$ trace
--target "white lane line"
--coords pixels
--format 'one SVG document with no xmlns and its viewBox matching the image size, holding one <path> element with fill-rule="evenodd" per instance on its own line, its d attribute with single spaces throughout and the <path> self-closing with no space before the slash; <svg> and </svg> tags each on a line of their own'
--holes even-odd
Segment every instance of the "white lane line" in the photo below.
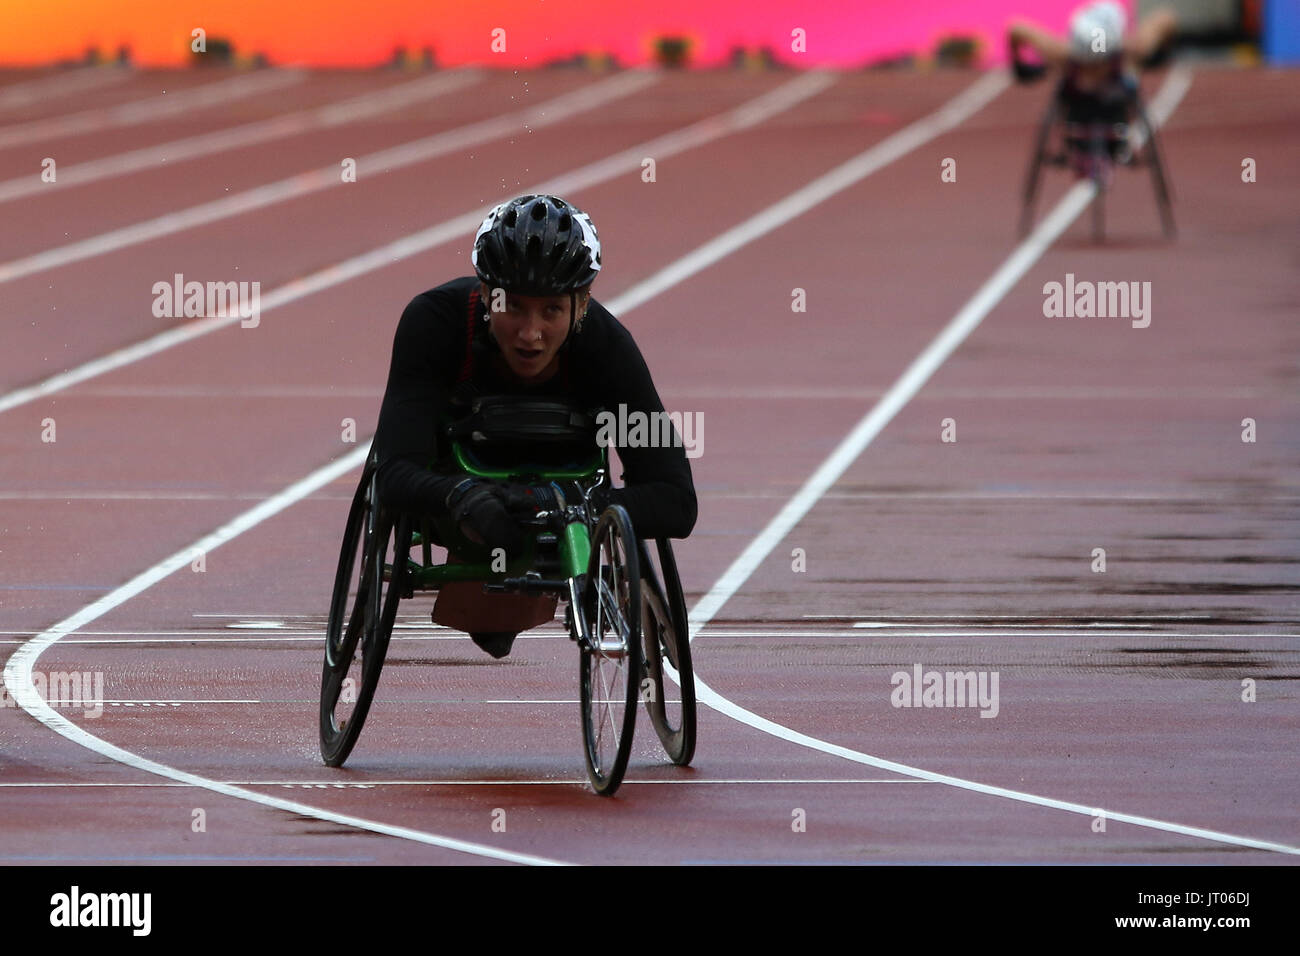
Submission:
<svg viewBox="0 0 1300 956">
<path fill-rule="evenodd" d="M 265 70 L 170 93 L 165 92 L 113 107 L 87 110 L 64 116 L 48 118 L 0 128 L 0 150 L 24 143 L 78 135 L 141 124 L 266 93 L 302 82 L 307 76 L 302 70 Z"/>
<path fill-rule="evenodd" d="M 0 264 L 0 283 L 77 262 L 284 202 L 341 185 L 338 164 L 314 169 L 146 220 Z M 638 70 L 620 74 L 514 113 L 486 119 L 356 158 L 358 174 L 365 182 L 377 172 L 390 172 L 522 131 L 541 128 L 638 91 L 657 81 L 658 74 Z"/>
<path fill-rule="evenodd" d="M 1094 501 L 1117 502 L 1172 502 L 1251 506 L 1266 502 L 1288 503 L 1300 500 L 1300 495 L 1270 494 L 1253 494 L 1248 497 L 1237 494 L 1210 495 L 1200 494 L 1155 494 L 1135 492 L 1091 493 L 958 492 L 907 492 L 903 491 L 853 492 L 828 491 L 824 497 L 828 499 L 851 500 L 980 501 Z M 225 501 L 262 500 L 266 492 L 179 492 L 162 489 L 129 490 L 73 490 L 26 490 L 0 491 L 0 500 L 73 501 Z M 712 498 L 740 500 L 787 498 L 787 493 L 771 492 L 712 492 Z M 351 500 L 351 492 L 344 494 L 316 494 L 311 500 L 320 502 Z"/>
<path fill-rule="evenodd" d="M 695 638 L 729 599 L 916 392 L 1095 196 L 1091 182 L 1076 185 L 908 368 L 875 407 L 862 420 L 691 611 L 691 638 Z M 1300 847 L 1170 822 L 988 785 L 887 760 L 803 734 L 739 706 L 707 685 L 695 672 L 697 700 L 742 723 L 791 743 L 880 769 L 987 795 L 1092 817 L 1103 811 L 1107 820 L 1254 849 L 1300 855 Z M 1190 85 L 1190 73 L 1176 67 L 1150 107 L 1154 123 L 1162 124 Z"/>
<path fill-rule="evenodd" d="M 1066 388 L 933 388 L 913 401 L 966 399 L 1022 401 L 1041 399 L 1072 401 L 1113 399 L 1129 401 L 1180 401 L 1206 399 L 1255 399 L 1290 401 L 1294 396 L 1278 390 L 1258 387 L 1157 389 L 1094 387 Z M 137 384 L 89 387 L 79 391 L 78 397 L 197 399 L 290 398 L 314 399 L 338 397 L 383 397 L 383 387 L 319 385 L 223 385 L 214 384 Z M 884 387 L 861 387 L 698 388 L 668 384 L 660 392 L 677 400 L 691 399 L 760 400 L 837 400 L 854 401 L 879 398 L 886 393 Z"/>
<path fill-rule="evenodd" d="M 225 385 L 162 385 L 131 384 L 114 386 L 100 385 L 79 390 L 79 398 L 159 398 L 171 401 L 180 398 L 209 399 L 215 398 L 240 400 L 265 398 L 318 400 L 324 398 L 382 398 L 384 391 L 383 387 L 366 386 L 308 385 L 253 384 Z"/>
<path fill-rule="evenodd" d="M 175 492 L 166 490 L 119 491 L 77 491 L 60 492 L 50 491 L 0 491 L 0 500 L 49 500 L 70 502 L 76 500 L 101 501 L 120 501 L 141 500 L 153 502 L 160 501 L 220 501 L 261 500 L 266 497 L 266 493 L 250 492 L 209 493 L 201 492 Z M 317 495 L 312 499 L 318 501 L 336 501 L 345 495 Z M 350 500 L 350 491 L 345 497 Z"/>
<path fill-rule="evenodd" d="M 106 596 L 45 631 L 15 651 L 4 667 L 4 681 L 10 695 L 22 708 L 51 730 L 94 752 L 141 771 L 268 807 L 416 842 L 504 861 L 536 865 L 556 865 L 559 861 L 511 851 L 326 810 L 209 779 L 132 753 L 93 735 L 55 711 L 41 698 L 32 681 L 32 667 L 43 651 L 64 636 L 97 619 L 188 564 L 195 547 L 208 553 L 294 504 L 315 489 L 362 465 L 369 448 L 360 448 L 314 472 L 181 551 L 147 569 Z"/>
<path fill-rule="evenodd" d="M 801 76 L 734 109 L 648 141 L 531 188 L 523 192 L 567 194 L 597 185 L 639 168 L 643 158 L 649 154 L 660 160 L 751 126 L 818 93 L 834 81 L 828 74 L 813 72 Z M 280 287 L 261 297 L 262 314 L 449 242 L 471 236 L 492 205 L 487 205 L 348 259 Z M 0 396 L 0 413 L 242 321 L 237 315 L 224 318 L 209 318 L 171 329 L 39 382 Z"/>
<path fill-rule="evenodd" d="M 1095 185 L 1090 181 L 1078 182 L 962 308 L 867 414 L 742 553 L 692 611 L 702 623 L 692 626 L 692 637 L 744 583 L 764 559 L 827 492 L 890 421 L 1064 231 L 1095 197 Z M 1153 122 L 1159 123 L 1176 105 L 1190 84 L 1190 74 L 1176 68 L 1161 91 L 1162 96 L 1172 87 L 1178 95 L 1158 97 L 1151 107 Z"/>
<path fill-rule="evenodd" d="M 1030 400 L 1064 400 L 1183 401 L 1205 399 L 1259 399 L 1283 401 L 1292 400 L 1293 396 L 1278 389 L 1256 386 L 1234 387 L 1177 387 L 1161 388 L 1094 386 L 1074 387 L 953 387 L 929 389 L 918 401 L 933 401 L 963 399 L 1025 401 Z M 878 399 L 886 392 L 883 387 L 817 386 L 730 387 L 695 387 L 680 385 L 671 389 L 671 394 L 680 399 L 707 399 L 767 401 L 798 400 L 857 400 Z M 235 397 L 238 393 L 233 386 L 219 391 L 214 386 L 213 393 L 221 397 Z M 181 393 L 181 386 L 157 387 L 159 397 L 166 397 L 165 387 Z"/>
<path fill-rule="evenodd" d="M 586 778 L 568 779 L 492 779 L 470 780 L 429 779 L 421 780 L 384 780 L 335 782 L 269 780 L 223 781 L 228 786 L 260 786 L 296 789 L 371 789 L 383 787 L 488 786 L 586 786 Z M 642 779 L 624 778 L 623 786 L 648 785 L 700 786 L 715 785 L 757 785 L 906 784 L 915 785 L 928 782 L 904 778 L 820 778 L 798 779 L 775 778 L 761 779 L 741 778 L 700 779 L 684 778 Z M 140 782 L 20 782 L 0 783 L 0 788 L 44 789 L 49 788 L 132 788 L 143 789 L 166 788 L 190 788 L 190 783 Z"/>
<path fill-rule="evenodd" d="M 207 554 L 364 463 L 369 451 L 365 445 L 306 476 L 261 505 L 247 511 L 213 533 L 153 566 L 108 594 L 25 643 L 6 662 L 3 679 L 15 701 L 50 729 L 97 753 L 144 771 L 211 789 L 224 785 L 144 758 L 95 737 L 54 711 L 41 699 L 32 682 L 32 669 L 42 653 L 58 640 L 92 622 L 191 562 L 195 548 Z M 723 122 L 696 124 L 684 131 L 659 138 L 658 142 L 684 149 L 724 134 L 727 129 L 753 125 L 817 92 L 831 81 L 823 74 L 809 73 L 745 105 L 741 110 L 724 114 Z M 293 803 L 291 811 L 372 829 L 382 825 Z M 586 168 L 605 179 L 623 168 L 606 160 Z M 258 802 L 266 800 L 261 795 L 228 787 L 218 791 Z M 645 153 L 636 147 L 621 154 L 636 167 Z M 397 832 L 391 828 L 380 831 L 415 839 L 417 831 Z M 570 192 L 579 180 L 577 173 L 567 177 Z M 417 834 L 424 841 L 448 839 L 428 834 Z M 492 848 L 476 847 L 465 852 L 481 852 Z M 956 100 L 970 102 L 966 92 Z M 283 802 L 268 805 L 288 809 Z M 987 88 L 981 80 L 974 87 Z"/>
<path fill-rule="evenodd" d="M 912 630 L 904 628 L 888 636 L 911 639 L 967 638 L 1038 639 L 1063 637 L 1116 638 L 1151 641 L 1168 639 L 1189 640 L 1281 639 L 1300 639 L 1300 633 L 1247 631 L 1220 633 L 1201 631 L 1157 631 L 1133 629 L 1027 630 L 978 629 Z M 117 646 L 138 644 L 142 645 L 315 643 L 320 641 L 320 628 L 311 632 L 296 630 L 290 637 L 282 633 L 250 636 L 201 636 L 220 632 L 128 632 L 80 630 L 81 639 L 63 639 L 60 644 Z M 862 633 L 864 629 L 786 630 L 774 627 L 765 629 L 710 629 L 708 633 L 697 635 L 698 639 L 710 641 L 722 639 L 766 640 L 800 639 L 877 640 Z M 469 641 L 468 636 L 458 632 L 393 635 L 392 642 Z M 539 640 L 562 641 L 570 639 L 565 631 L 520 634 L 517 640 Z M 0 640 L 0 644 L 20 645 L 38 633 L 30 630 L 6 630 L 0 632 L 16 638 Z"/>
<path fill-rule="evenodd" d="M 421 101 L 456 92 L 484 79 L 482 71 L 464 70 L 438 74 L 329 104 L 120 153 L 85 162 L 59 166 L 56 184 L 44 183 L 37 171 L 0 182 L 0 203 L 34 194 L 49 195 L 65 189 L 141 170 L 164 166 L 170 168 L 183 161 L 316 130 L 330 128 L 399 109 Z"/>
<path fill-rule="evenodd" d="M 1008 638 L 1041 639 L 1067 637 L 1109 638 L 1151 641 L 1168 639 L 1221 641 L 1239 639 L 1297 639 L 1300 633 L 1241 631 L 1221 633 L 1202 631 L 1159 631 L 1132 629 L 1031 630 L 1004 630 L 992 627 L 984 629 L 919 630 L 902 629 L 890 632 L 889 637 L 919 639 L 969 638 L 973 639 Z M 107 631 L 79 630 L 82 639 L 64 638 L 60 645 L 101 645 L 107 647 L 142 645 L 319 643 L 322 624 L 313 631 L 296 630 L 288 637 L 281 632 L 246 636 L 224 636 L 227 632 L 189 632 Z M 804 639 L 869 640 L 874 643 L 879 637 L 864 635 L 860 629 L 789 630 L 774 627 L 763 629 L 743 629 L 711 628 L 708 633 L 696 635 L 698 639 L 710 641 L 722 639 L 765 640 Z M 444 633 L 393 634 L 392 642 L 469 641 L 467 634 L 448 631 Z M 559 631 L 519 634 L 518 641 L 568 641 L 568 632 Z M 15 639 L 0 639 L 0 645 L 20 645 L 38 634 L 32 630 L 0 630 L 0 634 L 15 635 Z"/>
<path fill-rule="evenodd" d="M 135 75 L 133 69 L 118 67 L 86 67 L 52 76 L 41 77 L 7 86 L 0 90 L 0 109 L 12 109 L 38 102 L 43 103 L 55 98 L 93 89 L 101 89 L 122 82 Z"/>
<path fill-rule="evenodd" d="M 1152 624 L 1142 622 L 1164 623 L 1168 620 L 1200 620 L 1205 618 L 1204 614 L 1132 614 L 1116 622 L 1107 622 L 1101 619 L 1080 619 L 1083 615 L 1073 614 L 963 614 L 890 614 L 888 620 L 923 620 L 927 625 L 940 620 L 971 620 L 969 622 L 1011 620 L 1062 620 L 1068 624 L 1119 623 L 1123 624 L 1130 623 L 1135 627 L 1152 627 Z M 851 611 L 845 614 L 800 614 L 801 618 L 810 618 L 841 620 L 865 620 L 871 618 L 871 611 Z M 195 618 L 252 618 L 253 614 L 194 614 Z M 280 614 L 281 618 L 308 617 L 308 615 Z M 983 627 L 983 624 L 974 623 L 971 627 Z"/>
<path fill-rule="evenodd" d="M 265 701 L 253 699 L 174 699 L 170 700 L 154 699 L 117 699 L 113 700 L 105 699 L 102 703 L 112 705 L 162 705 L 177 706 L 183 704 L 261 704 Z M 47 699 L 47 703 L 64 703 L 52 701 Z"/>
<path fill-rule="evenodd" d="M 982 628 L 997 630 L 1020 628 L 1035 630 L 1042 632 L 1050 628 L 1074 630 L 1098 628 L 1129 630 L 1144 627 L 1151 628 L 1154 624 L 1136 625 L 1121 623 L 1091 622 L 1084 624 L 1065 623 L 1061 624 L 1023 624 L 1009 623 L 987 624 L 945 624 L 936 622 L 927 626 L 947 629 Z M 888 628 L 915 628 L 917 624 L 904 622 L 866 621 L 856 621 L 851 626 L 856 629 L 861 628 L 881 629 Z"/>
<path fill-rule="evenodd" d="M 686 256 L 628 290 L 608 305 L 611 312 L 620 315 L 655 297 L 785 223 L 801 215 L 958 124 L 983 107 L 1005 89 L 1010 81 L 1002 73 L 991 73 L 984 76 L 936 112 L 915 122 L 855 156 L 755 215 L 704 244 Z"/>
</svg>

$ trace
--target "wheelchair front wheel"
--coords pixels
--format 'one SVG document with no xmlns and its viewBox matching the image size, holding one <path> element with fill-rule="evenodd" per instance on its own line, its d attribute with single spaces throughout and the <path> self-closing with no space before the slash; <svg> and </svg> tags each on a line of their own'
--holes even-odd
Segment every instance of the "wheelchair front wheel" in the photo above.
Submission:
<svg viewBox="0 0 1300 956">
<path fill-rule="evenodd" d="M 622 783 L 632 743 L 640 683 L 643 675 L 641 627 L 642 599 L 637 540 L 625 509 L 613 504 L 600 516 L 593 537 L 581 608 L 590 641 L 580 649 L 580 699 L 585 757 L 589 778 L 596 793 L 610 797 Z"/>
</svg>

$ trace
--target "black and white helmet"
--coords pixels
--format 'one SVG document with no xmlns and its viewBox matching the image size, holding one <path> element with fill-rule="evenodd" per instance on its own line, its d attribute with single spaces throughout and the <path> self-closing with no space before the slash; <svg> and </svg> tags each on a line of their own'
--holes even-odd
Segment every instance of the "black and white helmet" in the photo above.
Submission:
<svg viewBox="0 0 1300 956">
<path fill-rule="evenodd" d="M 536 296 L 566 294 L 589 286 L 601 270 L 601 247 L 595 228 L 587 214 L 558 197 L 547 195 L 524 195 L 500 204 L 489 213 L 476 233 L 471 260 L 479 279 L 491 287 L 522 295 Z"/>
</svg>

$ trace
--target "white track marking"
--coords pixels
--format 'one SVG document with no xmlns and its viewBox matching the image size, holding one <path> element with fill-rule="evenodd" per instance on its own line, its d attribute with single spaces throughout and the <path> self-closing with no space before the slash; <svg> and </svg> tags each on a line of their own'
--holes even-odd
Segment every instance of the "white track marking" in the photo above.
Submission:
<svg viewBox="0 0 1300 956">
<path fill-rule="evenodd" d="M 846 492 L 828 491 L 824 497 L 828 499 L 855 500 L 895 499 L 901 500 L 978 501 L 1093 501 L 1118 502 L 1175 502 L 1217 504 L 1253 505 L 1263 502 L 1292 502 L 1300 500 L 1300 495 L 1258 494 L 1244 501 L 1240 495 L 1158 494 L 1131 492 L 1093 493 L 1033 493 L 1009 491 L 931 492 L 884 491 L 878 492 Z M 178 492 L 160 489 L 132 491 L 103 490 L 29 491 L 0 491 L 0 500 L 66 501 L 227 501 L 260 500 L 266 495 L 256 492 Z M 785 492 L 714 492 L 712 498 L 738 500 L 786 498 Z M 351 494 L 317 494 L 310 499 L 319 503 L 351 499 Z"/>
<path fill-rule="evenodd" d="M 98 618 L 190 563 L 195 547 L 208 553 L 294 504 L 306 495 L 364 463 L 369 448 L 360 448 L 314 472 L 181 551 L 151 567 L 97 601 L 44 632 L 17 650 L 5 664 L 4 680 L 11 696 L 21 707 L 47 727 L 87 749 L 138 770 L 267 807 L 434 846 L 510 862 L 538 865 L 557 865 L 557 861 L 360 818 L 270 796 L 196 775 L 143 757 L 94 736 L 52 709 L 34 688 L 31 668 L 42 652 L 65 635 Z"/>
<path fill-rule="evenodd" d="M 1090 180 L 1077 183 L 972 297 L 881 398 L 729 568 L 693 610 L 692 637 L 745 582 L 764 559 L 823 496 L 930 377 L 1096 196 L 1096 187 Z M 1175 68 L 1151 109 L 1153 121 L 1161 124 L 1190 86 L 1190 73 Z"/>
<path fill-rule="evenodd" d="M 131 69 L 118 67 L 88 67 L 10 85 L 0 89 L 0 109 L 18 108 L 39 102 L 44 103 L 51 99 L 93 89 L 101 89 L 124 81 L 135 74 Z"/>
<path fill-rule="evenodd" d="M 258 780 L 242 781 L 222 781 L 225 785 L 242 787 L 259 786 L 298 789 L 370 789 L 386 787 L 485 786 L 489 787 L 510 786 L 586 786 L 587 780 L 583 779 L 498 779 L 464 780 L 432 779 L 418 780 L 315 781 Z M 625 778 L 622 785 L 665 785 L 688 786 L 715 785 L 761 785 L 900 784 L 919 785 L 928 781 L 903 778 L 824 778 L 796 779 L 771 778 L 767 779 L 699 779 L 689 778 L 631 779 Z M 140 782 L 22 782 L 0 783 L 0 788 L 108 788 L 145 789 L 190 788 L 190 783 Z"/>
<path fill-rule="evenodd" d="M 955 126 L 983 107 L 1007 87 L 1009 79 L 1001 73 L 991 73 L 983 77 L 939 110 L 913 123 L 850 159 L 738 225 L 716 237 L 657 273 L 629 289 L 608 305 L 611 312 L 622 315 L 809 210 Z"/>
<path fill-rule="evenodd" d="M 163 215 L 0 264 L 0 283 L 98 256 L 304 196 L 341 185 L 337 164 L 314 169 Z M 356 158 L 359 176 L 377 171 L 390 172 L 526 130 L 544 127 L 638 91 L 655 82 L 658 75 L 643 71 L 629 71 L 523 110 L 483 120 Z"/>
<path fill-rule="evenodd" d="M 1198 388 L 1159 388 L 1087 386 L 1075 388 L 1013 387 L 1003 388 L 932 388 L 915 401 L 939 401 L 965 399 L 1024 401 L 1029 400 L 1062 400 L 1185 401 L 1191 399 L 1257 399 L 1289 401 L 1294 397 L 1280 390 L 1254 387 Z M 317 385 L 213 385 L 188 384 L 95 386 L 79 390 L 79 397 L 228 399 L 255 397 L 312 399 L 350 397 L 382 398 L 384 389 L 380 387 Z M 735 400 L 846 400 L 879 399 L 885 392 L 885 387 L 851 387 L 703 388 L 667 384 L 660 392 L 663 396 L 677 400 L 718 399 Z"/>
<path fill-rule="evenodd" d="M 189 699 L 171 700 L 149 699 L 106 699 L 101 702 L 110 705 L 166 705 L 173 706 L 183 704 L 252 704 L 271 703 L 253 699 Z M 63 701 L 50 701 L 47 697 L 47 703 L 54 704 L 63 704 Z M 77 704 L 75 700 L 70 704 Z"/>
<path fill-rule="evenodd" d="M 455 844 L 454 848 L 486 855 L 500 851 L 415 831 L 405 830 L 284 801 L 269 803 L 263 795 L 230 787 L 139 756 L 96 737 L 52 710 L 36 691 L 32 681 L 32 670 L 41 653 L 65 636 L 94 621 L 190 563 L 195 549 L 208 553 L 363 464 L 370 450 L 363 446 L 308 475 L 260 505 L 240 515 L 226 525 L 143 572 L 90 605 L 25 643 L 5 662 L 4 681 L 16 703 L 46 726 L 87 749 L 146 772 L 298 813 L 439 845 Z M 726 115 L 735 123 L 750 126 L 812 94 L 832 82 L 824 74 L 816 72 L 804 75 L 741 108 Z M 619 168 L 606 161 L 587 167 L 594 182 L 616 174 Z M 644 152 L 636 147 L 621 154 L 637 165 Z M 678 149 L 708 140 L 680 137 Z M 569 174 L 569 191 L 577 188 L 578 174 Z M 710 132 L 709 136 L 720 136 L 727 127 Z M 953 102 L 967 101 L 968 90 Z M 983 79 L 971 88 L 983 88 Z M 658 139 L 660 143 L 679 133 Z"/>
<path fill-rule="evenodd" d="M 482 80 L 482 71 L 464 70 L 438 74 L 347 99 L 339 103 L 324 105 L 79 163 L 59 166 L 56 189 L 41 180 L 35 172 L 0 182 L 0 203 L 34 194 L 49 195 L 64 189 L 145 169 L 170 168 L 186 160 L 262 143 L 319 129 L 327 129 L 405 107 L 420 101 L 453 93 Z"/>
<path fill-rule="evenodd" d="M 524 192 L 565 194 L 594 186 L 638 168 L 646 154 L 661 159 L 755 124 L 759 117 L 770 117 L 817 93 L 833 82 L 830 76 L 815 72 L 801 76 L 733 110 L 648 141 L 526 190 Z M 492 206 L 488 205 L 350 258 L 280 287 L 261 297 L 262 314 L 473 233 Z M 208 318 L 170 330 L 112 352 L 36 384 L 0 396 L 1 413 L 241 321 L 238 315 L 224 318 Z"/>
<path fill-rule="evenodd" d="M 317 385 L 282 385 L 278 384 L 258 385 L 142 385 L 102 386 L 83 388 L 78 395 L 84 398 L 157 398 L 172 401 L 179 398 L 212 399 L 272 398 L 317 400 L 324 398 L 382 398 L 385 390 L 381 387 L 337 386 L 325 384 Z"/>
<path fill-rule="evenodd" d="M 943 362 L 1094 198 L 1095 188 L 1090 181 L 1076 184 L 1034 231 L 974 295 L 785 506 L 742 553 L 690 613 L 692 641 L 761 564 Z M 887 760 L 803 734 L 739 706 L 704 683 L 696 671 L 697 701 L 753 728 L 794 744 L 869 766 L 978 793 L 1092 817 L 1102 809 L 1109 820 L 1211 841 L 1300 856 L 1298 847 L 1150 818 L 988 785 Z M 1151 106 L 1152 122 L 1161 126 L 1190 86 L 1190 73 L 1175 67 Z"/>
<path fill-rule="evenodd" d="M 172 93 L 163 93 L 117 106 L 89 110 L 0 128 L 0 150 L 24 143 L 85 134 L 146 123 L 175 115 L 264 94 L 303 81 L 307 75 L 301 70 L 266 70 L 206 84 Z"/>
<path fill-rule="evenodd" d="M 1076 623 L 1082 615 L 989 614 L 973 613 L 940 614 L 895 614 L 887 615 L 890 620 L 901 621 L 923 621 L 928 623 L 938 620 L 950 620 L 958 618 L 964 621 L 992 620 L 997 621 L 1027 620 L 1036 621 L 1058 620 Z M 1147 620 L 1159 622 L 1171 619 L 1192 620 L 1202 618 L 1204 614 L 1154 614 L 1126 616 L 1120 623 Z M 869 619 L 878 616 L 878 612 L 850 612 L 838 614 L 817 613 L 800 615 L 802 619 L 833 619 L 850 620 Z M 254 615 L 195 615 L 193 616 L 221 616 L 250 618 Z M 1152 626 L 1148 624 L 1136 624 L 1141 627 Z"/>
<path fill-rule="evenodd" d="M 1106 820 L 1227 844 L 1300 856 L 1299 847 L 1160 820 L 979 783 L 961 778 L 933 772 L 873 756 L 806 735 L 747 710 L 712 690 L 696 674 L 697 700 L 742 723 L 794 744 L 869 766 L 969 791 L 1091 817 L 1104 813 Z"/>
<path fill-rule="evenodd" d="M 1145 640 L 1153 638 L 1186 640 L 1269 639 L 1298 639 L 1300 632 L 1174 632 L 1143 630 L 1110 630 L 1082 629 L 1075 633 L 1059 630 L 1042 631 L 982 629 L 956 630 L 925 630 L 896 632 L 892 636 L 910 639 L 935 639 L 958 638 L 1043 639 L 1067 636 L 1106 637 Z M 290 636 L 271 635 L 243 637 L 229 636 L 213 637 L 195 636 L 179 632 L 164 632 L 166 636 L 149 637 L 150 632 L 113 632 L 77 631 L 84 635 L 104 635 L 95 639 L 62 639 L 59 644 L 112 647 L 127 645 L 243 644 L 320 643 L 320 632 Z M 775 629 L 759 630 L 712 629 L 706 634 L 698 635 L 701 640 L 734 639 L 752 640 L 777 639 L 818 639 L 861 640 L 865 637 L 860 630 L 785 631 Z M 461 634 L 434 634 L 404 635 L 394 634 L 391 642 L 468 641 L 468 636 Z M 16 635 L 15 639 L 0 639 L 0 645 L 20 645 L 36 635 L 32 630 L 0 631 L 0 634 Z M 539 640 L 568 641 L 566 632 L 522 634 L 516 640 Z M 132 633 L 130 638 L 115 639 L 116 634 Z"/>
<path fill-rule="evenodd" d="M 1038 400 L 1065 400 L 1184 401 L 1188 399 L 1270 399 L 1280 401 L 1290 400 L 1293 396 L 1276 389 L 1253 386 L 1229 387 L 1138 387 L 1104 386 L 1054 387 L 1029 386 L 1025 387 L 963 387 L 933 388 L 916 400 L 934 401 L 956 399 L 1007 400 L 1015 401 Z M 679 385 L 664 389 L 664 393 L 677 399 L 774 400 L 843 400 L 878 399 L 886 392 L 882 387 L 809 386 L 753 387 L 695 387 Z M 234 388 L 212 389 L 223 398 L 236 395 Z M 183 386 L 167 386 L 180 394 Z"/>
</svg>

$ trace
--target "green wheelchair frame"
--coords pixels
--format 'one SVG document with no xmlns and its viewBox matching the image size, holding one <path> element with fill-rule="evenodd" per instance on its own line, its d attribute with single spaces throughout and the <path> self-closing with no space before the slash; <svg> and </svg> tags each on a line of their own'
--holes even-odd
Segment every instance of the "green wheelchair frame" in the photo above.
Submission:
<svg viewBox="0 0 1300 956">
<path fill-rule="evenodd" d="M 559 505 L 520 522 L 529 532 L 529 547 L 498 572 L 490 561 L 435 564 L 431 521 L 391 511 L 378 500 L 374 451 L 368 458 L 350 508 L 328 618 L 320 706 L 320 751 L 327 766 L 341 767 L 355 745 L 374 698 L 400 601 L 450 582 L 483 582 L 485 592 L 552 594 L 566 604 L 565 623 L 580 652 L 580 699 L 585 760 L 591 785 L 599 795 L 613 795 L 622 781 L 631 748 L 638 700 L 643 702 L 670 761 L 687 766 L 694 755 L 696 723 L 694 686 L 685 603 L 670 541 L 656 539 L 657 568 L 644 541 L 636 538 L 625 508 L 612 504 L 597 516 L 589 500 L 596 489 L 609 486 L 608 457 L 604 447 L 587 463 L 562 468 L 527 465 L 507 470 L 485 466 L 457 439 L 451 446 L 459 468 L 473 476 L 551 488 Z M 679 701 L 669 700 L 664 677 L 675 679 L 680 689 Z"/>
</svg>

